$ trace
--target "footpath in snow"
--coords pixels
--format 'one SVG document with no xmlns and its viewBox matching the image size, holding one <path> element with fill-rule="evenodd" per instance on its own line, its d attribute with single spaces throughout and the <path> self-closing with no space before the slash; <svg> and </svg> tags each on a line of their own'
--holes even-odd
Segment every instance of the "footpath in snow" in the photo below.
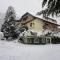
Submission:
<svg viewBox="0 0 60 60">
<path fill-rule="evenodd" d="M 60 44 L 55 44 L 57 45 L 53 44 L 41 45 L 33 45 L 23 44 L 13 41 L 1 41 L 0 39 L 0 60 L 60 60 Z"/>
</svg>

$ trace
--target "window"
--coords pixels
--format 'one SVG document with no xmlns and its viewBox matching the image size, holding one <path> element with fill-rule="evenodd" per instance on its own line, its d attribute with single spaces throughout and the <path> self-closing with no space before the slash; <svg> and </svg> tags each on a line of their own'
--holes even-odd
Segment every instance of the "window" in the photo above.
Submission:
<svg viewBox="0 0 60 60">
<path fill-rule="evenodd" d="M 46 38 L 46 43 L 50 43 L 50 38 Z"/>
<path fill-rule="evenodd" d="M 34 25 L 34 23 L 30 23 L 30 27 L 33 27 Z"/>
<path fill-rule="evenodd" d="M 39 39 L 35 39 L 34 42 L 35 43 L 39 43 Z"/>
<path fill-rule="evenodd" d="M 24 19 L 22 20 L 26 21 L 28 17 L 29 16 L 26 16 L 22 18 Z"/>
<path fill-rule="evenodd" d="M 34 38 L 27 38 L 27 42 L 30 43 L 34 43 Z"/>
<path fill-rule="evenodd" d="M 45 43 L 46 41 L 46 39 L 44 37 L 42 40 L 42 43 Z"/>
<path fill-rule="evenodd" d="M 29 37 L 27 40 L 28 43 L 31 43 L 31 41 Z"/>
<path fill-rule="evenodd" d="M 32 27 L 32 23 L 30 23 L 30 27 Z"/>
</svg>

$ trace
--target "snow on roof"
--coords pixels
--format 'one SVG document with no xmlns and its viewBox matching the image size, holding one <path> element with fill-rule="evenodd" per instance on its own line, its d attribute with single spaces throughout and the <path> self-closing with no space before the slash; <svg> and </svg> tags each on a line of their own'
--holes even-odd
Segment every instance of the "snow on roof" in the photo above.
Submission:
<svg viewBox="0 0 60 60">
<path fill-rule="evenodd" d="M 25 15 L 30 15 L 34 17 L 38 18 L 47 22 L 48 22 L 58 25 L 56 20 L 53 19 L 48 17 L 47 19 L 46 19 L 41 16 L 34 14 L 32 14 L 28 12 L 27 12 L 21 17 L 27 16 Z"/>
<path fill-rule="evenodd" d="M 48 17 L 47 19 L 46 17 L 46 19 L 41 16 L 37 15 L 33 15 L 33 16 L 45 21 L 58 25 L 56 20 L 53 19 Z"/>
</svg>

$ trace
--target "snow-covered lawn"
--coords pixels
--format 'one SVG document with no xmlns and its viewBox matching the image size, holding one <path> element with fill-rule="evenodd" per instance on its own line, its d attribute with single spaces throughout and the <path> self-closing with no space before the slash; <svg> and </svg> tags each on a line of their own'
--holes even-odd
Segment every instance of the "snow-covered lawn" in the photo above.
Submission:
<svg viewBox="0 0 60 60">
<path fill-rule="evenodd" d="M 56 44 L 52 45 L 54 44 L 40 45 L 31 45 L 23 44 L 13 41 L 8 41 L 10 42 L 6 41 L 1 41 L 0 39 L 0 60 L 60 60 L 60 44 L 59 44 L 54 45 Z"/>
</svg>

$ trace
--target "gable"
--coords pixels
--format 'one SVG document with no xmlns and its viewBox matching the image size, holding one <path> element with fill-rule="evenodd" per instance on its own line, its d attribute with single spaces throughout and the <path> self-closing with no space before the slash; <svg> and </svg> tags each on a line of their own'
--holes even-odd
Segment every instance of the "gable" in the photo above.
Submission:
<svg viewBox="0 0 60 60">
<path fill-rule="evenodd" d="M 35 19 L 35 17 L 28 13 L 26 13 L 26 14 L 22 16 L 21 20 L 21 24 L 24 24 L 30 22 Z"/>
</svg>

